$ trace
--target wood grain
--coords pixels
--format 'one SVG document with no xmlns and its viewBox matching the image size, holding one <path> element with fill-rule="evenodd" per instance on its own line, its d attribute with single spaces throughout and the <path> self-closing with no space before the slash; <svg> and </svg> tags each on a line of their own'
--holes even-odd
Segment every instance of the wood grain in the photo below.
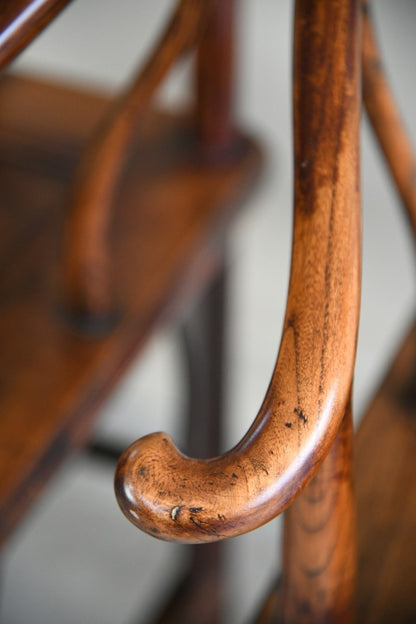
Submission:
<svg viewBox="0 0 416 624">
<path fill-rule="evenodd" d="M 329 624 L 352 624 L 354 617 L 356 568 L 357 564 L 355 503 L 352 484 L 352 445 L 353 433 L 351 407 L 349 402 L 340 430 L 328 455 L 314 479 L 285 513 L 283 547 L 283 564 L 281 598 L 281 621 L 287 624 L 315 624 L 320 621 Z"/>
<path fill-rule="evenodd" d="M 112 251 L 110 239 L 110 231 L 116 209 L 115 194 L 121 170 L 134 134 L 134 128 L 143 122 L 143 114 L 148 108 L 155 91 L 173 65 L 181 56 L 195 47 L 207 17 L 216 0 L 180 0 L 165 30 L 135 80 L 115 102 L 86 147 L 76 171 L 65 238 L 64 269 L 64 292 L 68 308 L 80 321 L 85 316 L 87 325 L 92 317 L 111 319 L 118 310 L 114 295 L 114 282 L 117 278 L 112 269 Z"/>
<path fill-rule="evenodd" d="M 205 460 L 187 457 L 180 453 L 166 433 L 151 434 L 134 443 L 121 457 L 116 475 L 116 493 L 123 512 L 138 527 L 159 538 L 187 542 L 215 541 L 247 532 L 266 522 L 285 509 L 315 474 L 333 443 L 344 414 L 350 390 L 355 356 L 360 290 L 360 213 L 358 160 L 359 90 L 359 14 L 356 1 L 298 2 L 295 33 L 294 115 L 295 129 L 295 217 L 290 288 L 279 356 L 265 400 L 252 426 L 240 443 L 223 456 Z"/>
<path fill-rule="evenodd" d="M 373 30 L 371 19 L 370 3 L 366 1 L 362 3 L 363 15 L 363 32 L 362 55 L 363 77 L 363 97 L 366 110 L 374 132 L 386 161 L 389 171 L 394 181 L 411 226 L 413 234 L 416 237 L 416 161 L 411 143 L 406 132 L 384 71 L 381 57 Z"/>
<path fill-rule="evenodd" d="M 71 0 L 4 0 L 0 5 L 0 69 L 2 69 L 22 51 L 50 22 Z"/>
<path fill-rule="evenodd" d="M 357 592 L 357 624 L 409 624 L 416 621 L 416 481 L 414 476 L 416 448 L 416 328 L 414 325 L 403 341 L 392 365 L 361 423 L 356 437 L 355 466 L 359 556 Z"/>
<path fill-rule="evenodd" d="M 222 237 L 238 207 L 258 176 L 261 162 L 260 152 L 251 139 L 239 134 L 239 145 L 232 158 L 221 164 L 210 164 L 199 158 L 199 146 L 195 136 L 193 118 L 148 112 L 144 124 L 134 138 L 133 148 L 125 167 L 117 197 L 117 219 L 112 241 L 120 307 L 124 312 L 115 331 L 104 337 L 82 335 L 65 312 L 60 295 L 59 253 L 69 183 L 79 154 L 97 120 L 97 111 L 105 109 L 109 100 L 98 95 L 19 78 L 5 77 L 0 81 L 0 178 L 2 193 L 0 216 L 0 298 L 1 304 L 0 327 L 1 350 L 0 367 L 0 540 L 4 540 L 38 493 L 47 478 L 70 450 L 87 442 L 98 408 L 133 358 L 161 323 L 185 314 L 191 301 L 199 298 L 218 271 L 223 256 Z M 34 106 L 26 113 L 29 99 Z"/>
<path fill-rule="evenodd" d="M 416 328 L 414 323 L 405 336 L 383 380 L 370 403 L 357 432 L 354 443 L 354 474 L 358 537 L 358 565 L 355 624 L 410 624 L 416 621 L 416 543 L 414 536 L 416 521 L 416 482 L 414 478 L 416 447 Z M 275 583 L 275 587 L 268 595 L 259 615 L 254 621 L 258 624 L 282 624 L 282 599 L 281 584 Z"/>
</svg>

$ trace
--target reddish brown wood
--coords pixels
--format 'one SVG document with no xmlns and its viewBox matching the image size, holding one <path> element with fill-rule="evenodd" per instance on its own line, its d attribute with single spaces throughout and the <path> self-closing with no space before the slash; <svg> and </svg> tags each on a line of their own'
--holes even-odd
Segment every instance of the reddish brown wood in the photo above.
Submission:
<svg viewBox="0 0 416 624">
<path fill-rule="evenodd" d="M 69 181 L 82 146 L 96 122 L 97 110 L 105 108 L 109 99 L 50 85 L 8 77 L 0 80 L 0 180 L 2 191 L 0 218 L 0 298 L 1 304 L 0 327 L 1 352 L 0 367 L 0 540 L 4 539 L 33 499 L 46 478 L 71 448 L 86 441 L 97 408 L 143 344 L 161 322 L 187 311 L 191 299 L 199 297 L 218 270 L 223 254 L 219 241 L 235 210 L 257 177 L 261 160 L 259 152 L 251 140 L 240 135 L 239 147 L 232 158 L 220 166 L 201 161 L 191 118 L 148 112 L 145 122 L 136 135 L 117 196 L 117 222 L 113 232 L 114 260 L 123 315 L 117 328 L 110 336 L 94 338 L 79 334 L 67 317 L 60 298 L 59 249 Z M 28 101 L 35 103 L 26 117 Z M 59 115 L 54 110 L 59 102 Z"/>
<path fill-rule="evenodd" d="M 234 79 L 233 71 L 234 61 L 234 0 L 222 0 L 214 6 L 208 19 L 197 50 L 197 131 L 204 150 L 208 157 L 217 158 L 227 152 L 233 143 L 233 124 L 232 115 L 233 111 Z"/>
<path fill-rule="evenodd" d="M 357 590 L 357 624 L 409 624 L 416 621 L 416 481 L 415 476 L 416 436 L 416 328 L 414 325 L 400 347 L 394 362 L 362 421 L 356 437 L 355 452 L 355 471 L 358 529 L 359 560 Z"/>
<path fill-rule="evenodd" d="M 215 0 L 180 0 L 166 29 L 135 80 L 116 101 L 85 149 L 76 172 L 66 233 L 66 248 L 64 260 L 64 277 L 65 297 L 69 308 L 77 318 L 86 317 L 87 321 L 92 317 L 104 318 L 111 317 L 120 305 L 115 299 L 114 284 L 118 279 L 112 268 L 112 255 L 110 239 L 110 229 L 113 214 L 116 209 L 115 193 L 121 170 L 136 127 L 143 122 L 143 114 L 148 108 L 155 91 L 178 58 L 195 47 L 204 24 Z"/>
<path fill-rule="evenodd" d="M 0 7 L 0 69 L 2 69 L 26 47 L 71 0 L 2 0 Z"/>
<path fill-rule="evenodd" d="M 405 337 L 392 364 L 361 422 L 354 443 L 354 466 L 358 537 L 358 565 L 356 609 L 355 624 L 409 624 L 416 621 L 416 543 L 414 536 L 416 521 L 416 482 L 414 475 L 416 443 L 416 327 L 415 324 Z M 277 586 L 269 595 L 255 624 L 283 624 L 277 616 L 281 611 L 282 595 Z"/>
<path fill-rule="evenodd" d="M 165 433 L 152 434 L 134 443 L 121 457 L 116 475 L 116 491 L 122 511 L 138 527 L 159 538 L 188 542 L 214 541 L 247 532 L 266 522 L 286 508 L 315 474 L 334 441 L 348 401 L 355 356 L 360 286 L 360 229 L 358 153 L 359 97 L 359 13 L 355 1 L 298 2 L 295 38 L 295 79 L 294 102 L 295 136 L 295 223 L 289 296 L 279 356 L 267 396 L 253 425 L 240 443 L 225 455 L 209 460 L 192 459 L 180 453 Z"/>
<path fill-rule="evenodd" d="M 282 606 L 281 621 L 287 624 L 314 624 L 322 622 L 329 624 L 345 624 L 353 622 L 355 599 L 356 554 L 355 507 L 352 484 L 352 439 L 353 435 L 351 409 L 348 405 L 344 420 L 331 450 L 314 479 L 285 513 L 282 588 L 281 602 Z"/>
<path fill-rule="evenodd" d="M 414 237 L 416 234 L 416 162 L 411 143 L 406 132 L 383 69 L 382 61 L 372 27 L 369 1 L 364 1 L 362 5 L 363 11 L 363 33 L 362 54 L 363 76 L 363 94 L 364 102 L 370 121 L 383 153 L 389 170 L 395 183 L 412 228 Z"/>
</svg>

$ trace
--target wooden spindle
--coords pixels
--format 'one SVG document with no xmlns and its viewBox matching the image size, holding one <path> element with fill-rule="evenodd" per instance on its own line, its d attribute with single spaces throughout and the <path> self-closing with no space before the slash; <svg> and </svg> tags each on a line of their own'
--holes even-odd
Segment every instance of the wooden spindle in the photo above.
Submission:
<svg viewBox="0 0 416 624">
<path fill-rule="evenodd" d="M 359 309 L 361 254 L 361 231 L 358 136 L 360 116 L 359 13 L 357 0 L 299 0 L 296 13 L 294 114 L 295 124 L 295 214 L 291 272 L 286 313 L 278 359 L 265 399 L 250 429 L 238 444 L 225 454 L 207 459 L 187 457 L 181 453 L 166 433 L 154 433 L 137 440 L 121 455 L 116 472 L 115 485 L 118 501 L 127 518 L 141 529 L 161 539 L 192 543 L 215 541 L 238 535 L 258 527 L 286 509 L 313 477 L 330 450 L 343 419 L 351 388 L 356 349 Z"/>
<path fill-rule="evenodd" d="M 226 151 L 233 139 L 232 117 L 233 113 L 234 79 L 233 73 L 234 67 L 234 24 L 235 0 L 221 0 L 221 2 L 214 2 L 202 37 L 197 52 L 196 75 L 196 89 L 197 93 L 196 108 L 196 122 L 198 138 L 205 153 L 214 157 Z"/>
<path fill-rule="evenodd" d="M 348 153 L 358 163 L 359 82 L 360 78 L 359 54 L 360 24 L 357 0 L 334 1 L 297 0 L 295 16 L 294 68 L 295 197 L 302 196 L 306 205 L 315 194 L 331 192 L 332 184 L 327 188 L 319 184 L 319 171 L 332 166 L 334 155 Z M 281 599 L 282 611 L 281 618 L 284 624 L 345 624 L 352 621 L 356 564 L 355 510 L 352 486 L 352 428 L 351 405 L 349 400 L 341 426 L 332 448 L 314 479 L 287 511 L 285 518 L 282 595 Z M 339 190 L 346 202 L 356 197 L 357 205 L 351 204 L 350 211 L 359 210 L 359 174 L 351 172 L 349 182 Z M 308 184 L 308 175 L 301 176 L 297 168 L 315 169 L 316 187 Z M 334 123 L 340 123 L 339 132 L 330 135 L 332 140 L 325 143 L 326 132 L 330 133 Z M 328 108 L 325 117 L 320 112 L 322 101 Z M 337 367 L 336 357 L 330 366 Z"/>
<path fill-rule="evenodd" d="M 287 624 L 346 624 L 353 621 L 356 568 L 356 547 L 355 508 L 352 484 L 352 444 L 353 434 L 351 409 L 349 405 L 335 443 L 315 478 L 288 510 L 285 515 L 282 598 L 283 622 Z"/>
</svg>

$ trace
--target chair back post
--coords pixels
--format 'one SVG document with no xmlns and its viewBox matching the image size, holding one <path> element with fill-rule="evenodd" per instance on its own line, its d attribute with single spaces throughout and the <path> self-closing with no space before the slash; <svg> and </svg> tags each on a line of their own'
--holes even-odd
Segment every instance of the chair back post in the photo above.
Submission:
<svg viewBox="0 0 416 624">
<path fill-rule="evenodd" d="M 285 513 L 284 538 L 284 551 L 282 588 L 283 596 L 282 603 L 284 623 L 315 624 L 322 622 L 345 624 L 353 622 L 356 568 L 357 564 L 355 514 L 355 504 L 352 483 L 352 444 L 353 434 L 351 408 L 349 403 L 340 430 L 333 446 L 317 475 L 305 490 Z"/>
<path fill-rule="evenodd" d="M 234 139 L 232 120 L 233 114 L 234 86 L 234 51 L 235 35 L 234 31 L 235 13 L 235 0 L 211 0 L 213 5 L 197 50 L 196 69 L 196 126 L 198 138 L 204 153 L 214 159 L 227 152 Z"/>
<path fill-rule="evenodd" d="M 360 101 L 360 21 L 359 3 L 355 0 L 311 0 L 297 0 L 295 16 L 294 73 L 295 203 L 298 197 L 312 207 L 317 193 L 325 191 L 318 175 L 321 167 L 333 170 L 332 214 L 345 202 L 350 202 L 352 210 L 359 210 L 359 178 L 358 167 L 341 186 L 335 187 L 343 159 L 349 154 L 351 159 L 358 163 L 358 132 Z M 332 448 L 317 474 L 308 486 L 285 513 L 281 609 L 279 620 L 287 624 L 347 623 L 353 622 L 356 568 L 356 551 L 355 504 L 352 483 L 352 453 L 353 433 L 350 396 L 343 421 Z M 314 149 L 316 153 L 312 168 L 304 165 L 309 163 Z M 321 113 L 327 106 L 326 117 Z"/>
</svg>

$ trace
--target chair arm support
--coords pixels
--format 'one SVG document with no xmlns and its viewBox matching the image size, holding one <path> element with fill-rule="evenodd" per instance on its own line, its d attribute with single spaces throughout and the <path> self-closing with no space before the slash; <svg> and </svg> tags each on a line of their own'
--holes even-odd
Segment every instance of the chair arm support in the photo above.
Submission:
<svg viewBox="0 0 416 624">
<path fill-rule="evenodd" d="M 416 161 L 413 148 L 408 136 L 383 67 L 382 58 L 372 24 L 371 7 L 369 0 L 363 0 L 362 4 L 363 16 L 362 68 L 363 78 L 363 102 L 376 138 L 382 151 L 391 176 L 395 184 L 412 229 L 413 237 L 416 237 Z"/>
<path fill-rule="evenodd" d="M 38 34 L 52 21 L 55 16 L 59 14 L 71 0 L 8 0 L 7 2 L 3 2 L 0 11 L 0 69 L 6 67 L 21 51 L 25 49 Z"/>
<path fill-rule="evenodd" d="M 129 447 L 120 458 L 115 479 L 116 494 L 122 510 L 135 525 L 158 538 L 183 542 L 209 542 L 242 534 L 262 525 L 284 510 L 314 476 L 332 445 L 345 411 L 351 387 L 355 357 L 359 312 L 361 249 L 358 137 L 360 111 L 359 14 L 356 0 L 297 0 L 295 19 L 294 78 L 295 209 L 291 272 L 286 313 L 278 358 L 265 399 L 253 424 L 239 444 L 222 456 L 206 460 L 189 458 L 178 451 L 167 434 L 157 433 L 144 437 Z"/>
</svg>

